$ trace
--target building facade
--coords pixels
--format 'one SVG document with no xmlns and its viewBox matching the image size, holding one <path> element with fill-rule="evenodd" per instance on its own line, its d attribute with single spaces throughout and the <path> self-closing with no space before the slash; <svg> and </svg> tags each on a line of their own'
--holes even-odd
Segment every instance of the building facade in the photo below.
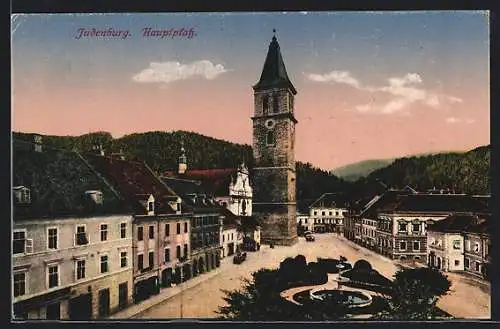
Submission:
<svg viewBox="0 0 500 329">
<path fill-rule="evenodd" d="M 55 149 L 43 145 L 38 137 L 34 143 L 13 140 L 13 182 L 14 212 L 12 238 L 12 262 L 13 308 L 14 318 L 23 319 L 86 320 L 106 317 L 131 303 L 133 287 L 132 264 L 132 216 L 119 194 L 88 166 L 81 156 L 74 152 Z M 71 182 L 67 177 L 75 177 Z"/>
<path fill-rule="evenodd" d="M 427 228 L 455 213 L 463 213 L 465 212 L 474 214 L 485 213 L 489 211 L 486 204 L 482 201 L 469 195 L 457 194 L 431 194 L 417 193 L 419 194 L 400 195 L 396 201 L 388 204 L 379 211 L 376 237 L 378 244 L 377 250 L 382 254 L 394 259 L 407 260 L 415 260 L 421 262 L 426 262 L 427 258 Z"/>
<path fill-rule="evenodd" d="M 286 245 L 294 245 L 297 241 L 296 212 L 296 176 L 295 153 L 295 126 L 297 122 L 294 113 L 294 98 L 297 93 L 287 74 L 278 42 L 274 35 L 270 44 L 262 73 L 259 82 L 253 86 L 254 94 L 253 138 L 253 152 L 254 164 L 253 173 L 254 189 L 253 212 L 262 226 L 262 242 Z"/>
<path fill-rule="evenodd" d="M 474 275 L 482 277 L 489 280 L 490 278 L 491 250 L 490 217 L 482 215 L 480 221 L 475 225 L 471 225 L 463 232 L 465 249 L 464 252 L 464 269 L 465 271 Z"/>
<path fill-rule="evenodd" d="M 310 218 L 309 214 L 302 214 L 298 213 L 296 219 L 297 217 L 297 230 L 299 237 L 301 234 L 302 236 L 304 232 L 313 232 L 314 228 L 313 220 Z"/>
<path fill-rule="evenodd" d="M 260 227 L 252 215 L 252 201 L 253 193 L 248 168 L 243 162 L 237 168 L 215 169 L 188 169 L 186 152 L 183 147 L 179 161 L 179 169 L 176 175 L 173 171 L 166 171 L 163 175 L 165 180 L 176 186 L 187 196 L 186 200 L 195 200 L 197 195 L 199 200 L 204 199 L 208 200 L 207 205 L 212 204 L 213 210 L 220 213 L 223 219 L 219 234 L 219 243 L 221 247 L 220 258 L 233 254 L 242 247 L 244 238 L 251 239 L 255 245 L 260 245 Z"/>
<path fill-rule="evenodd" d="M 178 175 L 171 172 L 164 173 L 161 178 L 164 183 L 182 198 L 182 208 L 192 214 L 190 224 L 190 255 L 191 277 L 213 270 L 220 266 L 220 260 L 222 256 L 221 234 L 225 217 L 224 213 L 227 209 L 221 206 L 212 195 L 208 194 L 204 188 L 201 181 L 190 179 L 187 174 L 188 172 L 186 166 L 182 172 L 179 170 Z"/>
<path fill-rule="evenodd" d="M 343 194 L 329 193 L 325 193 L 311 204 L 309 212 L 309 216 L 313 222 L 313 231 L 319 233 L 332 232 L 343 235 L 344 218 L 345 218 L 348 212 L 348 206 L 347 199 Z"/>
<path fill-rule="evenodd" d="M 175 192 L 162 182 L 146 164 L 142 162 L 128 160 L 121 156 L 119 158 L 111 156 L 89 154 L 84 156 L 89 164 L 121 194 L 133 210 L 133 269 L 134 283 L 133 296 L 136 303 L 146 299 L 155 294 L 159 293 L 161 287 L 168 287 L 175 283 L 187 280 L 192 276 L 190 264 L 191 243 L 190 238 L 192 213 L 182 208 L 182 200 Z"/>
<path fill-rule="evenodd" d="M 489 250 L 491 246 L 489 243 L 489 221 L 490 216 L 484 214 L 478 215 L 466 214 L 454 214 L 429 227 L 428 230 L 428 253 L 427 260 L 429 266 L 445 271 L 465 271 L 477 276 L 488 278 L 487 268 L 491 259 L 489 255 Z"/>
</svg>

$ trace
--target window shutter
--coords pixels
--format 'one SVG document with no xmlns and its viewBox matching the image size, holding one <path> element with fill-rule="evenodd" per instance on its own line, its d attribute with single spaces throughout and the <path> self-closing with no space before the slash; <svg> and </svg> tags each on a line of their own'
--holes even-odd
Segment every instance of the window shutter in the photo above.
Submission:
<svg viewBox="0 0 500 329">
<path fill-rule="evenodd" d="M 33 239 L 27 239 L 25 240 L 26 244 L 25 246 L 26 248 L 26 254 L 32 254 L 33 252 Z"/>
</svg>

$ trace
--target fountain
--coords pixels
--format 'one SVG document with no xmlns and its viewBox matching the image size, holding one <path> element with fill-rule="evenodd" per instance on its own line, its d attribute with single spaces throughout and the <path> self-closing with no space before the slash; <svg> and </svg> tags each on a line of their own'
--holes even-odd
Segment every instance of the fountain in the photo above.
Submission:
<svg viewBox="0 0 500 329">
<path fill-rule="evenodd" d="M 366 307 L 372 303 L 372 297 L 369 295 L 359 291 L 338 290 L 330 289 L 314 289 L 310 291 L 310 299 L 325 302 L 330 302 L 341 303 L 348 306 L 350 308 L 355 308 Z"/>
</svg>

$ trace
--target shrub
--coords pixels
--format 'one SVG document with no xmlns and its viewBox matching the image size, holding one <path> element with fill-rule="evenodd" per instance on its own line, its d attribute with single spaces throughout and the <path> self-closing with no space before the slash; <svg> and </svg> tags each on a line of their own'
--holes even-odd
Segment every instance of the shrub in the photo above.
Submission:
<svg viewBox="0 0 500 329">
<path fill-rule="evenodd" d="M 353 269 L 356 270 L 364 270 L 368 271 L 373 269 L 372 268 L 371 264 L 367 261 L 362 259 L 363 260 L 358 260 L 354 265 Z"/>
<path fill-rule="evenodd" d="M 308 266 L 307 265 L 306 257 L 302 255 L 297 255 L 294 260 L 297 265 L 298 266 L 303 267 L 304 269 Z"/>
<path fill-rule="evenodd" d="M 326 271 L 322 268 L 322 266 L 315 262 L 312 262 L 308 264 L 309 280 L 309 282 L 315 284 L 323 284 L 328 282 L 328 275 Z"/>
<path fill-rule="evenodd" d="M 336 266 L 340 263 L 339 260 L 335 259 L 325 258 L 319 258 L 318 257 L 317 262 L 325 272 L 330 273 L 338 273 L 339 271 L 338 267 Z"/>
</svg>

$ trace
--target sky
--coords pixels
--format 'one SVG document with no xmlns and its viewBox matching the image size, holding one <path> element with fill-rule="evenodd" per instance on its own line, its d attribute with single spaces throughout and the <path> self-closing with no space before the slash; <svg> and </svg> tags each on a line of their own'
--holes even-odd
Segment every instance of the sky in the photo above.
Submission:
<svg viewBox="0 0 500 329">
<path fill-rule="evenodd" d="M 288 74 L 298 93 L 295 100 L 296 130 L 296 159 L 329 170 L 361 160 L 391 158 L 431 152 L 467 150 L 490 142 L 489 58 L 488 12 L 449 12 L 364 12 L 222 13 L 66 14 L 20 15 L 12 17 L 12 131 L 59 135 L 79 135 L 97 131 L 108 131 L 115 137 L 138 132 L 186 130 L 238 143 L 252 144 L 253 85 L 259 80 L 268 48 L 275 29 Z"/>
</svg>

